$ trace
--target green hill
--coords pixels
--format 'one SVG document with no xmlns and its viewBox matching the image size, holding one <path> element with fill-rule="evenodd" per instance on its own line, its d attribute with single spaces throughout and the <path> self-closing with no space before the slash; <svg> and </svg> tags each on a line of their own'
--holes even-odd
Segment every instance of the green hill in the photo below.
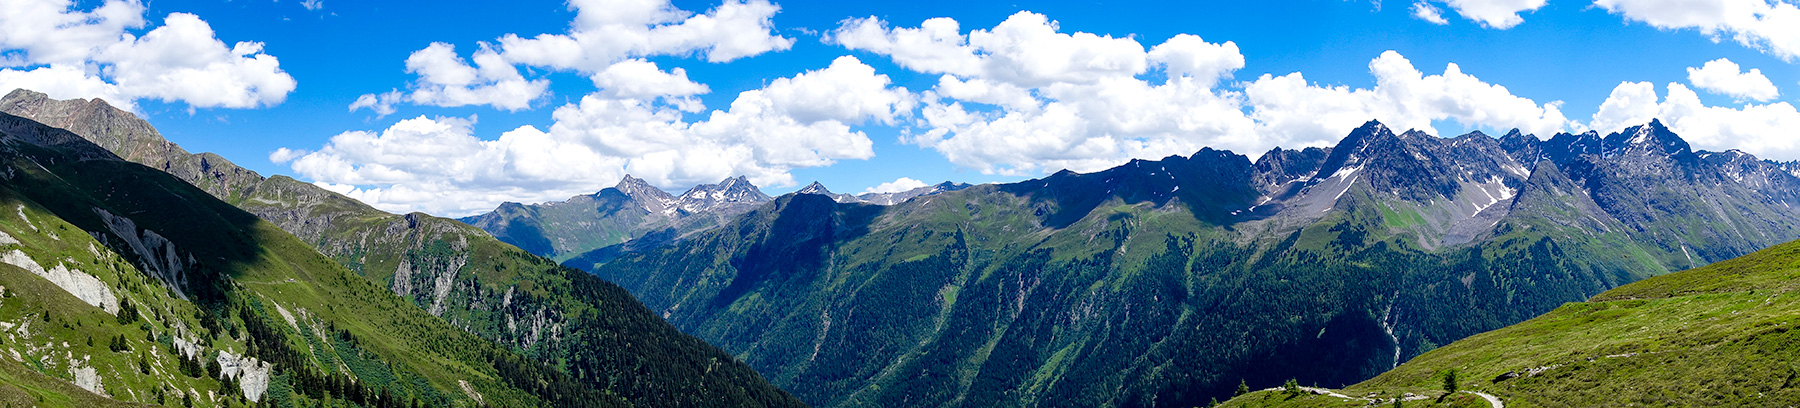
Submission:
<svg viewBox="0 0 1800 408">
<path fill-rule="evenodd" d="M 1352 395 L 1375 393 L 1386 396 L 1407 392 L 1435 395 L 1442 389 L 1442 373 L 1453 370 L 1461 373 L 1463 388 L 1493 394 L 1510 407 L 1690 406 L 1793 406 L 1800 401 L 1800 330 L 1800 293 L 1800 241 L 1699 268 L 1650 278 L 1602 293 L 1585 302 L 1567 304 L 1532 320 L 1470 337 L 1425 354 L 1368 381 L 1347 387 L 1341 393 Z M 1288 401 L 1276 392 L 1255 394 L 1230 401 L 1226 406 L 1319 406 L 1333 399 L 1320 395 Z M 1340 406 L 1362 406 L 1361 402 L 1340 401 Z"/>
</svg>

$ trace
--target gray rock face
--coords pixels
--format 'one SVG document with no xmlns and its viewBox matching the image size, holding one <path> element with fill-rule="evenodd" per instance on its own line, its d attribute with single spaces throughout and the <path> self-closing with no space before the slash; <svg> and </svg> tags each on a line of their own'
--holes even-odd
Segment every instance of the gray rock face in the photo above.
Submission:
<svg viewBox="0 0 1800 408">
<path fill-rule="evenodd" d="M 654 186 L 643 180 L 627 174 L 614 188 L 629 197 L 638 204 L 647 212 L 654 214 L 664 214 L 672 212 L 679 200 L 678 198 Z"/>
<path fill-rule="evenodd" d="M 1532 171 L 1504 150 L 1502 141 L 1478 132 L 1452 138 L 1441 138 L 1415 131 L 1396 133 L 1377 122 L 1370 122 L 1353 131 L 1334 148 L 1296 151 L 1276 149 L 1259 158 L 1251 178 L 1254 187 L 1264 195 L 1242 215 L 1276 229 L 1294 228 L 1314 222 L 1332 210 L 1378 203 L 1393 212 L 1406 214 L 1414 221 L 1396 224 L 1397 231 L 1412 235 L 1423 248 L 1434 248 L 1470 242 L 1490 233 L 1493 226 L 1507 214 L 1508 207 Z"/>
<path fill-rule="evenodd" d="M 1293 183 L 1309 181 L 1318 171 L 1331 150 L 1327 148 L 1311 147 L 1299 150 L 1291 150 L 1276 148 L 1266 153 L 1255 162 L 1255 172 L 1254 181 L 1259 191 L 1270 197 L 1276 197 L 1288 192 Z"/>
<path fill-rule="evenodd" d="M 185 291 L 188 283 L 187 271 L 194 263 L 190 255 L 185 257 L 171 242 L 156 232 L 148 229 L 140 230 L 130 218 L 112 214 L 104 209 L 94 208 L 93 211 L 102 219 L 113 234 L 124 240 L 123 244 L 139 257 L 140 267 L 155 276 L 182 298 L 186 299 Z"/>
<path fill-rule="evenodd" d="M 246 356 L 237 356 L 221 350 L 216 360 L 220 366 L 222 378 L 230 378 L 236 380 L 244 396 L 253 403 L 261 401 L 267 390 L 272 370 L 271 364 Z"/>
<path fill-rule="evenodd" d="M 73 363 L 69 369 L 71 375 L 74 379 L 73 383 L 77 386 L 97 395 L 107 396 L 103 380 L 95 368 Z"/>
<path fill-rule="evenodd" d="M 59 262 L 53 267 L 46 269 L 21 250 L 12 249 L 0 254 L 0 262 L 13 265 L 44 278 L 75 297 L 90 305 L 100 308 L 108 313 L 116 315 L 119 311 L 119 302 L 117 297 L 106 284 L 94 276 L 78 270 L 68 268 Z"/>
<path fill-rule="evenodd" d="M 1579 135 L 1560 134 L 1537 145 L 1524 141 L 1507 144 L 1510 155 L 1517 157 L 1535 157 L 1552 163 L 1564 174 L 1608 216 L 1622 224 L 1629 236 L 1657 247 L 1660 261 L 1678 270 L 1734 257 L 1800 236 L 1800 180 L 1784 164 L 1759 159 L 1739 151 L 1715 152 L 1694 152 L 1685 141 L 1657 121 L 1602 137 L 1592 132 Z"/>
</svg>

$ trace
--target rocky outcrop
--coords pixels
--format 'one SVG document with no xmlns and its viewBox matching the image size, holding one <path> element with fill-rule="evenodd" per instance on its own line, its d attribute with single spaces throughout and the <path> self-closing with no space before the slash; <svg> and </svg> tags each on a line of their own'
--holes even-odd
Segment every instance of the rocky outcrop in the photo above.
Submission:
<svg viewBox="0 0 1800 408">
<path fill-rule="evenodd" d="M 184 258 L 170 241 L 154 231 L 147 229 L 140 230 L 130 218 L 114 215 L 104 209 L 93 208 L 94 212 L 99 215 L 112 234 L 118 237 L 129 250 L 139 258 L 139 264 L 145 271 L 150 272 L 181 297 L 186 300 L 187 269 L 195 263 L 190 255 Z M 113 245 L 102 240 L 102 244 Z"/>
<path fill-rule="evenodd" d="M 98 395 L 107 396 L 102 378 L 94 367 L 86 366 L 77 362 L 71 362 L 69 369 L 70 374 L 73 378 L 72 383 L 81 388 Z"/>
<path fill-rule="evenodd" d="M 93 306 L 100 308 L 111 314 L 117 314 L 119 310 L 118 298 L 106 284 L 92 275 L 66 267 L 59 261 L 55 267 L 46 269 L 22 251 L 18 249 L 12 249 L 0 254 L 0 262 L 13 265 L 44 278 L 70 294 Z"/>
<path fill-rule="evenodd" d="M 237 382 L 244 396 L 253 403 L 260 402 L 267 390 L 272 370 L 271 364 L 246 356 L 238 356 L 228 352 L 221 351 L 216 359 L 221 368 L 221 378 L 230 378 Z"/>
</svg>

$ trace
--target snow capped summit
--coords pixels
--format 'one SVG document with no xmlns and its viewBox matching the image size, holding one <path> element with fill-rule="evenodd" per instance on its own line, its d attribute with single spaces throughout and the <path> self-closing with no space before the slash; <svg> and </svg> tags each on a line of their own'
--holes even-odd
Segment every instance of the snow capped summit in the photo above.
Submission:
<svg viewBox="0 0 1800 408">
<path fill-rule="evenodd" d="M 724 179 L 719 184 L 703 184 L 694 187 L 677 198 L 676 207 L 690 213 L 704 212 L 722 208 L 757 204 L 773 200 L 743 176 Z"/>
</svg>

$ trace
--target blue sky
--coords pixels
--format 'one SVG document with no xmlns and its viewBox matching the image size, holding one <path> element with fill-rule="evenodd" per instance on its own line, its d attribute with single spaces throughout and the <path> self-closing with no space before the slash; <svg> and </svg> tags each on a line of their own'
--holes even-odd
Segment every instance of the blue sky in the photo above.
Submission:
<svg viewBox="0 0 1800 408">
<path fill-rule="evenodd" d="M 623 52 L 580 66 L 526 61 L 498 40 L 507 35 L 570 34 L 577 4 L 540 0 L 429 3 L 368 1 L 162 0 L 140 5 L 142 22 L 115 31 L 144 39 L 177 12 L 198 17 L 224 45 L 260 41 L 260 53 L 279 60 L 279 72 L 242 68 L 251 79 L 284 73 L 293 80 L 290 92 L 271 79 L 246 98 L 220 99 L 174 89 L 128 88 L 127 70 L 142 67 L 106 51 L 59 59 L 40 57 L 59 42 L 0 32 L 0 54 L 11 72 L 84 65 L 92 77 L 119 87 L 107 92 L 0 75 L 0 86 L 47 87 L 53 96 L 122 99 L 188 151 L 213 151 L 266 175 L 283 174 L 323 184 L 392 211 L 420 210 L 457 217 L 506 201 L 541 202 L 609 186 L 628 170 L 677 193 L 694 183 L 746 172 L 772 193 L 792 191 L 815 179 L 840 192 L 856 193 L 903 177 L 930 183 L 947 180 L 975 183 L 1022 180 L 1067 167 L 1089 172 L 1135 157 L 1158 157 L 1215 145 L 1254 156 L 1270 147 L 1329 144 L 1363 119 L 1426 126 L 1446 137 L 1478 129 L 1494 135 L 1516 126 L 1555 131 L 1613 130 L 1651 117 L 1683 115 L 1675 127 L 1702 149 L 1740 148 L 1766 158 L 1800 159 L 1799 115 L 1792 114 L 1800 74 L 1793 62 L 1800 36 L 1778 24 L 1800 15 L 1791 4 L 1753 0 L 1694 1 L 1678 8 L 1631 0 L 1572 1 L 1538 0 L 1419 2 L 1315 1 L 1049 1 L 1024 4 L 959 1 L 855 2 L 775 1 L 778 11 L 750 30 L 663 51 Z M 876 35 L 853 41 L 840 31 L 867 17 L 887 40 L 932 18 L 950 17 L 970 39 L 972 30 L 998 31 L 1004 21 L 1028 28 L 1031 15 L 1053 24 L 1054 35 L 1085 33 L 1134 41 L 1089 44 L 1143 68 L 1085 74 L 1077 70 L 1031 73 L 1034 59 L 1001 69 L 999 48 L 977 49 L 984 69 L 901 61 L 902 48 L 882 48 Z M 435 42 L 453 47 L 458 63 L 471 63 L 483 43 L 500 52 L 520 79 L 546 85 L 523 102 L 426 101 L 408 96 L 430 84 L 407 60 Z M 673 114 L 682 128 L 734 108 L 746 90 L 780 95 L 778 82 L 811 71 L 841 74 L 792 81 L 793 98 L 770 97 L 763 116 L 745 114 L 710 131 L 682 131 L 688 142 L 633 151 L 647 140 L 611 143 L 599 128 L 630 112 Z M 678 68 L 706 93 L 636 94 L 642 111 L 583 97 L 627 98 L 589 77 L 602 69 L 639 58 L 666 74 Z M 1182 34 L 1198 36 L 1207 51 L 1229 42 L 1237 50 L 1181 76 L 1152 49 Z M 941 82 L 945 76 L 1024 88 L 1038 107 L 979 102 L 977 97 L 953 97 Z M 740 2 L 678 0 L 656 9 L 674 17 L 623 25 L 656 28 Z M 1373 65 L 1413 68 L 1426 77 L 1405 90 L 1379 88 Z M 79 14 L 119 1 L 0 0 L 0 7 L 43 6 Z M 479 150 L 495 151 L 440 163 L 393 149 Z M 1747 3 L 1767 11 L 1746 16 L 1693 17 L 1723 3 Z M 1141 100 L 1170 112 L 1102 126 L 1100 116 L 1140 114 L 1129 103 Z M 775 41 L 730 56 L 708 41 L 754 38 Z M 893 103 L 853 105 L 871 98 L 825 98 L 878 77 L 889 83 L 855 88 Z M 1721 83 L 1689 74 L 1721 58 L 1737 65 Z M 929 110 L 955 104 L 977 120 L 928 123 Z M 1129 79 L 1170 99 L 1107 95 Z M 1063 132 L 1051 106 L 1066 105 L 1081 129 Z M 488 143 L 528 126 L 539 143 Z M 365 94 L 377 100 L 393 112 L 349 108 Z M 1675 102 L 1670 83 L 1692 90 L 1698 101 Z M 696 140 L 737 156 L 682 150 Z M 1276 89 L 1274 79 L 1295 73 L 1304 87 Z M 633 156 L 649 150 L 683 157 L 657 162 Z M 608 0 L 593 0 L 587 14 L 606 19 Z M 558 109 L 592 108 L 578 120 L 557 117 Z M 731 132 L 767 125 L 767 136 L 739 137 Z M 686 95 L 704 107 L 683 112 L 677 98 Z M 1463 75 L 1433 82 L 1453 62 Z M 1437 10 L 1443 25 L 1421 16 L 1421 9 Z M 1772 92 L 1748 73 L 1753 68 L 1774 87 Z M 1017 50 L 1056 45 L 1018 41 Z M 1596 116 L 1605 102 L 1618 105 L 1603 118 Z M 1510 8 L 1520 20 L 1497 24 Z M 365 137 L 332 140 L 350 131 Z M 1177 77 L 1197 82 L 1177 89 Z M 1011 112 L 1025 121 L 1005 122 Z"/>
</svg>

